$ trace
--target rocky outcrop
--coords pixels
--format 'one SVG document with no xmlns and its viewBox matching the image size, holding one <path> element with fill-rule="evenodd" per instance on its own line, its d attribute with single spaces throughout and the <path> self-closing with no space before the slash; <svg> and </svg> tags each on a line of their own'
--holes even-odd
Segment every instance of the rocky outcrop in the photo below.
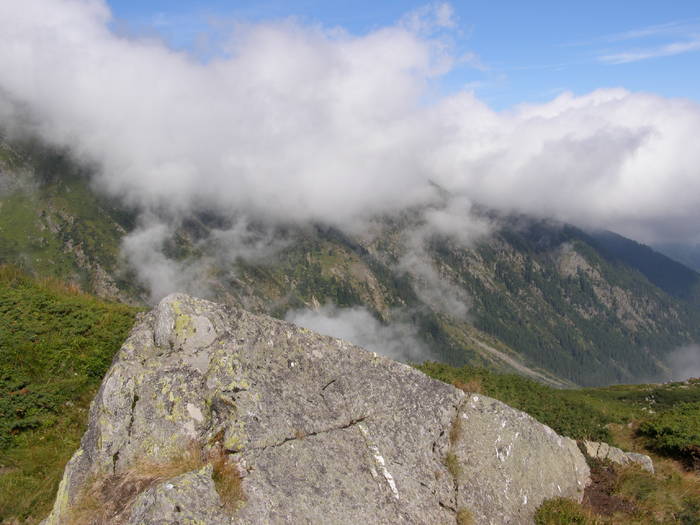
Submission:
<svg viewBox="0 0 700 525">
<path fill-rule="evenodd" d="M 476 523 L 530 523 L 535 509 L 545 499 L 560 496 L 581 500 L 590 470 L 575 443 L 524 414 L 488 397 L 468 394 L 430 378 L 408 366 L 281 321 L 181 295 L 171 295 L 153 311 L 142 316 L 113 362 L 91 407 L 89 425 L 80 448 L 69 462 L 52 513 L 44 524 L 95 523 L 159 524 L 164 523 L 240 524 L 275 523 L 455 523 L 458 516 L 472 515 Z M 107 501 L 119 497 L 118 506 Z"/>
<path fill-rule="evenodd" d="M 651 458 L 647 455 L 637 453 L 627 452 L 603 442 L 582 441 L 584 451 L 590 458 L 601 460 L 607 460 L 620 465 L 634 464 L 651 473 L 654 473 L 654 467 Z"/>
</svg>

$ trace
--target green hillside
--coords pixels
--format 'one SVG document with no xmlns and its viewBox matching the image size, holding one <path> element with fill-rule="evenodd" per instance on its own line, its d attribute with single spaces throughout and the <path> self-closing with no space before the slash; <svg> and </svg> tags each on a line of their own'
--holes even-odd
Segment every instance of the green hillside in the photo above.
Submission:
<svg viewBox="0 0 700 525">
<path fill-rule="evenodd" d="M 674 260 L 696 271 L 700 271 L 700 244 L 696 244 L 690 243 L 686 244 L 682 243 L 656 243 L 652 247 L 657 251 L 664 254 Z"/>
<path fill-rule="evenodd" d="M 688 267 L 646 246 L 611 232 L 606 231 L 594 233 L 592 237 L 604 256 L 611 261 L 618 260 L 638 270 L 654 284 L 671 295 L 696 303 L 700 303 L 700 274 Z"/>
<path fill-rule="evenodd" d="M 30 140 L 10 145 L 0 138 L 0 264 L 14 264 L 37 276 L 56 277 L 76 284 L 85 290 L 107 298 L 124 300 L 136 295 L 133 287 L 119 270 L 119 250 L 121 239 L 134 220 L 128 211 L 118 208 L 92 191 L 88 182 L 88 171 L 80 167 L 64 152 L 52 150 Z"/>
<path fill-rule="evenodd" d="M 63 285 L 53 280 L 35 281 L 13 267 L 0 266 L 0 523 L 6 523 L 10 516 L 39 516 L 48 511 L 66 462 L 77 447 L 87 421 L 87 408 L 116 352 L 133 324 L 135 309 L 124 305 L 105 302 L 78 292 L 75 287 Z"/>
<path fill-rule="evenodd" d="M 249 225 L 246 233 L 252 245 L 272 238 L 276 247 L 262 258 L 222 255 L 221 244 L 212 239 L 212 233 L 237 227 L 235 220 L 210 213 L 194 214 L 181 222 L 163 249 L 166 255 L 185 269 L 196 266 L 200 282 L 191 282 L 193 291 L 213 299 L 239 304 L 253 311 L 283 317 L 290 311 L 330 304 L 341 307 L 363 307 L 384 324 L 398 322 L 411 324 L 433 358 L 455 366 L 470 365 L 506 372 L 517 372 L 555 386 L 590 386 L 641 381 L 666 377 L 665 358 L 671 350 L 700 340 L 700 309 L 695 298 L 698 274 L 637 243 L 618 236 L 592 236 L 572 226 L 522 217 L 501 217 L 491 212 L 481 212 L 496 225 L 492 234 L 466 247 L 450 237 L 426 236 L 416 245 L 416 232 L 425 230 L 424 210 L 415 209 L 396 217 L 376 218 L 372 235 L 347 233 L 325 225 L 289 226 Z M 15 264 L 34 275 L 57 277 L 105 298 L 144 305 L 148 285 L 136 279 L 137 272 L 120 257 L 121 240 L 136 226 L 134 213 L 96 194 L 88 183 L 89 170 L 77 166 L 65 152 L 51 150 L 31 141 L 11 145 L 0 140 L 0 262 Z"/>
</svg>

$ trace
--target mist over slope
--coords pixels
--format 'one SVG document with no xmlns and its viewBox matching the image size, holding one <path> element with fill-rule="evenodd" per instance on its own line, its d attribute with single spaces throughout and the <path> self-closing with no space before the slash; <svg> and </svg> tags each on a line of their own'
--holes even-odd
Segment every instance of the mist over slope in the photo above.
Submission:
<svg viewBox="0 0 700 525">
<path fill-rule="evenodd" d="M 375 217 L 365 231 L 352 233 L 317 223 L 273 228 L 258 222 L 239 223 L 213 213 L 194 213 L 180 222 L 173 233 L 166 229 L 154 238 L 139 226 L 138 211 L 101 198 L 88 187 L 88 171 L 72 163 L 65 155 L 35 143 L 4 145 L 0 166 L 7 191 L 0 197 L 0 262 L 17 264 L 37 275 L 54 275 L 106 297 L 147 304 L 168 293 L 181 290 L 284 318 L 327 334 L 342 337 L 399 360 L 417 362 L 429 359 L 459 365 L 466 363 L 526 375 L 551 384 L 602 384 L 679 377 L 673 350 L 696 343 L 700 318 L 695 299 L 678 296 L 648 280 L 631 262 L 602 249 L 597 239 L 567 224 L 519 216 L 506 216 L 472 207 L 473 221 L 447 220 L 444 234 L 433 231 L 428 217 L 451 217 L 454 201 L 447 195 L 432 207 L 418 207 L 398 215 Z M 137 250 L 141 259 L 130 257 L 129 250 Z M 473 229 L 476 223 L 487 225 L 484 230 Z M 670 261 L 663 268 L 675 269 Z"/>
</svg>

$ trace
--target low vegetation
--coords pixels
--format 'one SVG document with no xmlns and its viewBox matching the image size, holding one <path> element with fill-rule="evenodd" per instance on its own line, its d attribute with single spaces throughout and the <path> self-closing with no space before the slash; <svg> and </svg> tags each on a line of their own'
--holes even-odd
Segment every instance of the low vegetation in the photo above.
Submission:
<svg viewBox="0 0 700 525">
<path fill-rule="evenodd" d="M 559 433 L 576 439 L 602 441 L 617 445 L 610 429 L 610 424 L 627 424 L 640 421 L 638 434 L 645 437 L 645 446 L 659 452 L 681 457 L 685 455 L 692 458 L 700 444 L 700 380 L 656 385 L 619 385 L 608 387 L 584 389 L 556 389 L 518 375 L 496 373 L 482 368 L 467 366 L 457 368 L 441 363 L 427 362 L 416 367 L 430 376 L 453 385 L 467 392 L 480 392 L 526 412 Z"/>
<path fill-rule="evenodd" d="M 128 471 L 92 480 L 78 496 L 71 506 L 70 525 L 95 525 L 103 523 L 119 523 L 125 511 L 139 494 L 160 482 L 190 471 L 200 469 L 204 464 L 200 448 L 194 445 L 168 461 L 160 463 L 144 460 L 135 465 Z"/>
<path fill-rule="evenodd" d="M 124 472 L 93 480 L 72 505 L 70 520 L 71 525 L 98 525 L 106 523 L 121 523 L 128 515 L 129 509 L 139 495 L 160 483 L 186 473 L 198 470 L 209 464 L 212 464 L 212 478 L 222 503 L 229 512 L 234 512 L 246 498 L 242 488 L 241 477 L 237 466 L 218 444 L 208 450 L 193 442 L 190 446 L 168 461 L 158 462 L 144 460 L 137 463 Z"/>
<path fill-rule="evenodd" d="M 535 523 L 539 525 L 567 525 L 571 524 L 590 525 L 639 525 L 660 524 L 697 525 L 700 521 L 700 479 L 694 474 L 677 470 L 678 466 L 672 460 L 662 459 L 655 461 L 657 472 L 653 475 L 635 466 L 618 466 L 605 462 L 593 462 L 591 466 L 592 483 L 586 490 L 583 503 L 560 498 L 545 501 L 538 509 L 535 516 Z"/>
<path fill-rule="evenodd" d="M 224 450 L 222 446 L 218 446 L 210 451 L 208 460 L 212 465 L 213 469 L 212 476 L 217 492 L 224 507 L 227 511 L 231 513 L 235 512 L 238 508 L 247 498 L 243 488 L 241 475 L 238 466 Z"/>
<path fill-rule="evenodd" d="M 535 516 L 535 525 L 593 525 L 595 520 L 589 512 L 580 504 L 574 501 L 564 498 L 554 498 L 544 502 L 537 510 Z"/>
<path fill-rule="evenodd" d="M 464 508 L 460 508 L 456 514 L 456 521 L 457 525 L 474 525 L 475 523 L 472 513 L 468 509 Z"/>
<path fill-rule="evenodd" d="M 657 414 L 642 422 L 639 427 L 639 433 L 648 438 L 648 443 L 650 447 L 661 453 L 681 458 L 690 468 L 700 470 L 700 402 L 681 403 L 669 409 Z"/>
<path fill-rule="evenodd" d="M 11 518 L 28 523 L 36 523 L 49 511 L 66 462 L 77 447 L 85 428 L 89 404 L 114 355 L 125 338 L 133 322 L 136 310 L 127 306 L 104 302 L 79 292 L 77 288 L 52 280 L 36 281 L 12 266 L 0 266 L 0 523 L 9 522 Z"/>
</svg>

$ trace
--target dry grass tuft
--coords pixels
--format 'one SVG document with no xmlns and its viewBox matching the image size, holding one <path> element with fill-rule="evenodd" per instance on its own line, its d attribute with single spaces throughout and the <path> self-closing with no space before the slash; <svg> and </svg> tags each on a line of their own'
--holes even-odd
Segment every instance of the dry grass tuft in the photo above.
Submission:
<svg viewBox="0 0 700 525">
<path fill-rule="evenodd" d="M 24 280 L 27 276 L 25 272 L 16 266 L 8 264 L 0 264 L 0 282 L 11 284 Z"/>
<path fill-rule="evenodd" d="M 481 379 L 477 377 L 470 379 L 465 383 L 461 381 L 457 380 L 453 381 L 453 386 L 467 393 L 477 393 L 479 394 L 483 392 L 483 387 Z"/>
<path fill-rule="evenodd" d="M 598 520 L 590 511 L 577 502 L 566 498 L 554 498 L 545 501 L 539 506 L 535 514 L 534 519 L 536 525 L 602 525 L 603 522 Z"/>
<path fill-rule="evenodd" d="M 224 450 L 222 446 L 217 446 L 209 453 L 209 460 L 213 468 L 212 478 L 215 484 L 216 489 L 224 508 L 230 512 L 235 512 L 246 499 L 242 484 L 242 478 L 240 470 L 238 466 Z"/>
<path fill-rule="evenodd" d="M 459 410 L 451 425 L 449 433 L 449 439 L 450 445 L 454 445 L 462 435 L 463 430 L 462 425 L 462 419 L 460 416 Z"/>
<path fill-rule="evenodd" d="M 458 457 L 452 452 L 448 452 L 445 457 L 444 461 L 445 465 L 452 476 L 455 479 L 459 477 L 461 473 L 461 468 Z"/>
<path fill-rule="evenodd" d="M 97 479 L 88 484 L 87 488 L 81 493 L 71 507 L 70 525 L 100 525 L 105 523 L 120 524 L 127 518 L 126 513 L 137 496 L 157 484 L 184 473 L 199 469 L 206 464 L 200 448 L 194 443 L 180 454 L 165 462 L 141 461 L 129 471 Z"/>
<path fill-rule="evenodd" d="M 57 278 L 48 276 L 32 278 L 28 272 L 17 266 L 10 264 L 0 264 L 0 283 L 5 283 L 12 286 L 21 284 L 30 281 L 34 282 L 40 287 L 58 293 L 68 295 L 77 296 L 92 297 L 85 293 L 77 283 L 64 281 Z"/>
<path fill-rule="evenodd" d="M 212 477 L 218 494 L 225 508 L 230 512 L 235 512 L 246 499 L 242 485 L 242 477 L 238 466 L 225 452 L 220 443 L 216 443 L 206 454 L 197 443 L 192 443 L 185 451 L 166 462 L 141 461 L 127 472 L 112 475 L 93 481 L 84 492 L 80 495 L 72 506 L 72 514 L 70 518 L 70 525 L 100 525 L 107 523 L 117 525 L 127 520 L 129 509 L 137 496 L 157 484 L 182 474 L 200 469 L 207 464 L 211 464 L 213 469 Z"/>
</svg>

